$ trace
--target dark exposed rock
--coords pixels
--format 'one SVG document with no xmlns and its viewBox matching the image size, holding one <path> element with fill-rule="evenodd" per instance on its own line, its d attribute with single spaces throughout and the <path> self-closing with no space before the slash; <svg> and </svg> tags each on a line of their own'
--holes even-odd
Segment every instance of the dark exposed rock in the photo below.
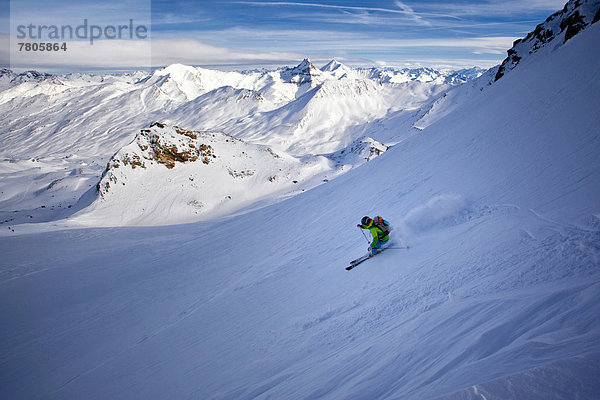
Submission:
<svg viewBox="0 0 600 400">
<path fill-rule="evenodd" d="M 600 19 L 600 8 L 595 15 L 593 19 L 592 24 L 593 24 L 599 21 Z"/>
<path fill-rule="evenodd" d="M 568 41 L 578 33 L 585 28 L 586 24 L 583 18 L 577 10 L 575 12 L 562 21 L 560 25 L 561 30 L 566 30 L 564 42 Z"/>
<path fill-rule="evenodd" d="M 578 34 L 588 26 L 597 21 L 600 17 L 600 0 L 571 0 L 565 4 L 564 8 L 548 17 L 545 22 L 539 25 L 523 39 L 516 40 L 513 44 L 513 47 L 507 51 L 507 57 L 501 64 L 495 77 L 495 82 L 519 64 L 523 57 L 534 53 L 564 33 L 564 38 L 561 44 L 563 44 Z"/>
</svg>

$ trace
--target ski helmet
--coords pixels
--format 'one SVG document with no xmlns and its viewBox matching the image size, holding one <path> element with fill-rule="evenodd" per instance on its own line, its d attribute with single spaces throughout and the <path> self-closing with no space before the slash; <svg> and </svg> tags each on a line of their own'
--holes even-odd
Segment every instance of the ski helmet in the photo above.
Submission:
<svg viewBox="0 0 600 400">
<path fill-rule="evenodd" d="M 364 216 L 361 221 L 361 224 L 364 226 L 369 226 L 372 221 L 372 219 L 370 217 L 366 216 Z"/>
</svg>

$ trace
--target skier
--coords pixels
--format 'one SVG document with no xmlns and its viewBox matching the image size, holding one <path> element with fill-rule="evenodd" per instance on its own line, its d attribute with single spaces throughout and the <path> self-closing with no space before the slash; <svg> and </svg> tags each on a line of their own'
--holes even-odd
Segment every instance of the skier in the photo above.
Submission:
<svg viewBox="0 0 600 400">
<path fill-rule="evenodd" d="M 389 234 L 391 230 L 391 227 L 389 223 L 379 216 L 375 217 L 375 219 L 365 216 L 357 226 L 362 229 L 369 230 L 372 236 L 372 241 L 368 251 L 370 252 L 369 257 L 372 257 L 387 247 L 389 242 Z"/>
</svg>

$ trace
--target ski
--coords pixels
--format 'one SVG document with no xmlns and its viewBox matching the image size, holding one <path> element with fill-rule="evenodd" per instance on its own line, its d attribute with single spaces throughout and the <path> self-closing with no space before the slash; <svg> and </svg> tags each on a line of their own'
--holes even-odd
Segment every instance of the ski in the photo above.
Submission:
<svg viewBox="0 0 600 400">
<path fill-rule="evenodd" d="M 363 262 L 371 258 L 370 254 L 366 254 L 350 262 L 350 265 L 345 269 L 349 271 L 354 268 Z M 390 249 L 408 249 L 411 247 L 409 246 L 390 246 L 378 250 L 380 251 L 376 254 L 379 254 L 385 250 Z"/>
<path fill-rule="evenodd" d="M 367 254 L 355 260 L 351 261 L 349 266 L 345 269 L 348 270 L 348 271 L 359 265 L 361 263 L 369 259 L 369 254 Z"/>
<path fill-rule="evenodd" d="M 369 253 L 355 260 L 351 261 L 349 266 L 345 268 L 347 269 L 345 270 L 350 270 L 354 268 L 363 262 L 369 259 L 374 257 L 374 254 L 373 256 Z M 378 253 L 376 254 L 379 254 L 389 248 L 385 248 L 379 249 Z"/>
</svg>

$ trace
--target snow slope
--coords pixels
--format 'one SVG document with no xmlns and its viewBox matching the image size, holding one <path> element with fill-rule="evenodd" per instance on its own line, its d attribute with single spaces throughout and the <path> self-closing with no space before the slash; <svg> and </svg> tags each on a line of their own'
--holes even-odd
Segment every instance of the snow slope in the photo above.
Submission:
<svg viewBox="0 0 600 400">
<path fill-rule="evenodd" d="M 4 399 L 113 399 L 211 398 L 362 399 L 499 398 L 509 389 L 524 399 L 548 399 L 548 386 L 556 398 L 598 398 L 600 339 L 600 146 L 599 127 L 600 53 L 594 51 L 600 38 L 600 25 L 594 24 L 553 52 L 530 58 L 527 68 L 517 68 L 424 129 L 363 166 L 290 199 L 251 212 L 202 223 L 148 228 L 89 228 L 22 234 L 39 228 L 21 225 L 1 237 L 0 330 L 0 393 Z M 389 250 L 350 272 L 343 271 L 348 260 L 361 254 L 367 244 L 354 227 L 362 215 L 382 214 L 395 225 L 394 241 L 412 245 L 410 250 Z"/>
</svg>

